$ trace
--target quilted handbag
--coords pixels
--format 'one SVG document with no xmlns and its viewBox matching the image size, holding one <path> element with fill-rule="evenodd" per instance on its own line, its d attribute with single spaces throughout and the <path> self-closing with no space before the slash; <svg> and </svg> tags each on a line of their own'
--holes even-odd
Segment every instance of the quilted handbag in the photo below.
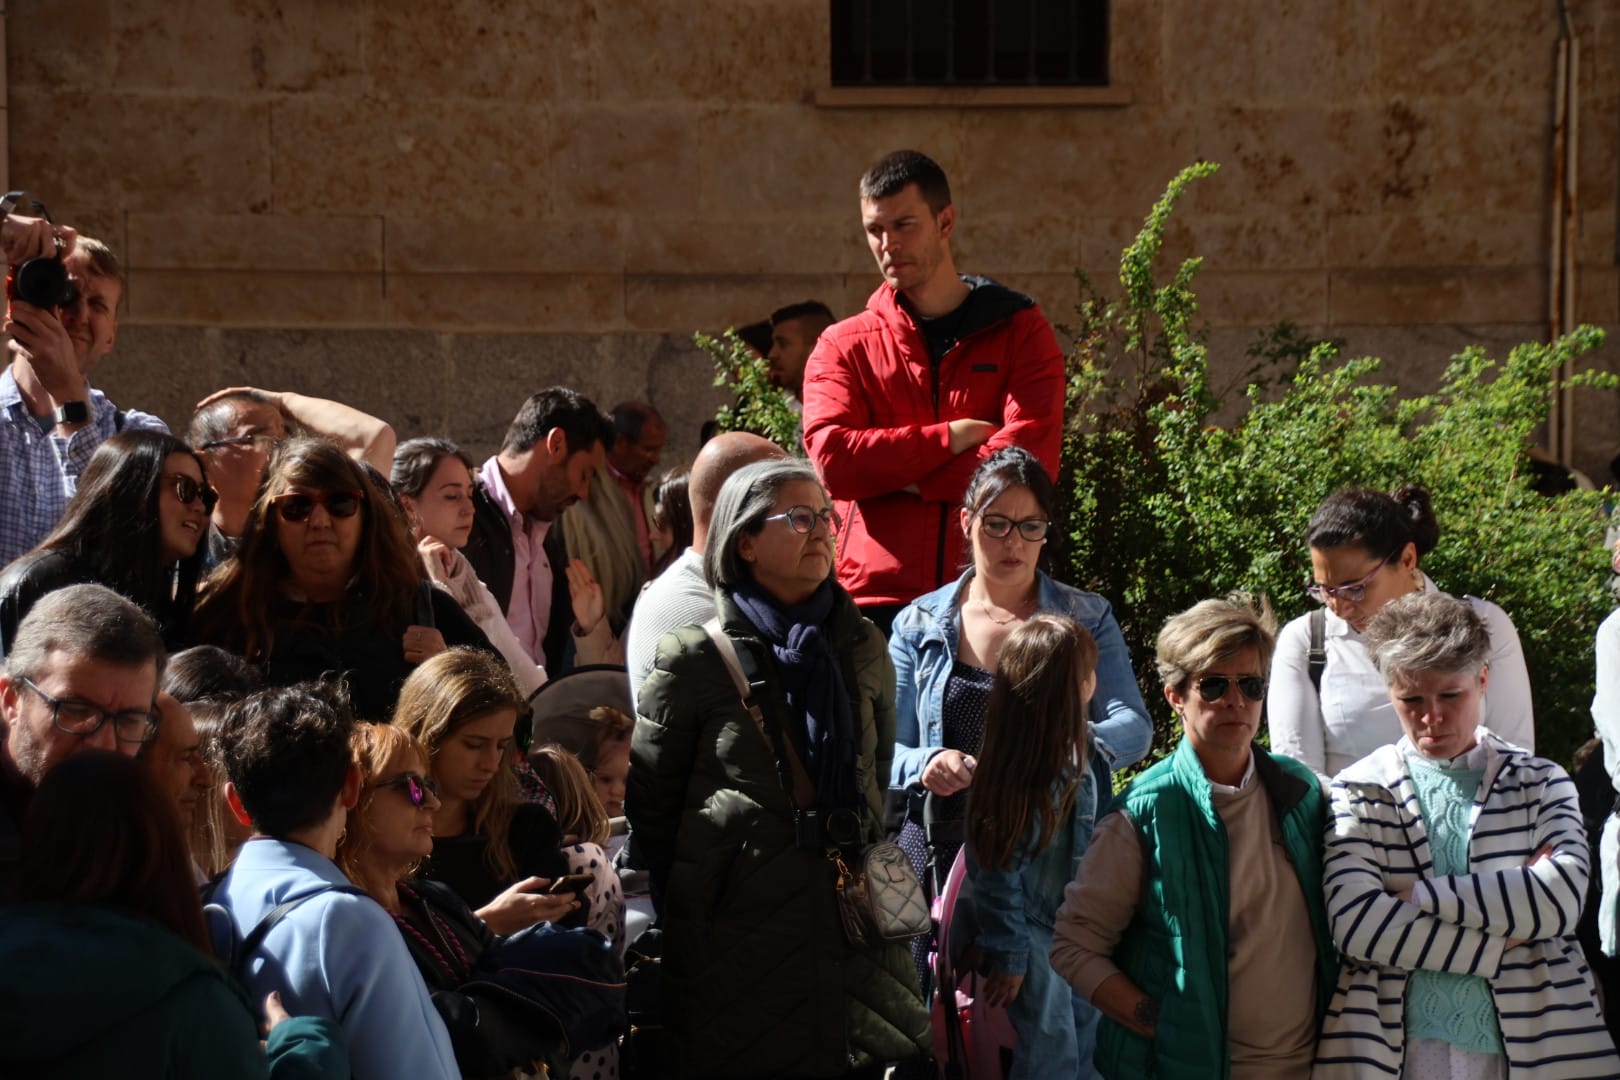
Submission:
<svg viewBox="0 0 1620 1080">
<path fill-rule="evenodd" d="M 836 893 L 846 937 L 852 945 L 876 946 L 922 935 L 931 929 L 930 913 L 921 885 L 905 852 L 893 841 L 881 841 L 861 849 L 850 863 L 840 851 L 831 856 L 837 870 Z"/>
</svg>

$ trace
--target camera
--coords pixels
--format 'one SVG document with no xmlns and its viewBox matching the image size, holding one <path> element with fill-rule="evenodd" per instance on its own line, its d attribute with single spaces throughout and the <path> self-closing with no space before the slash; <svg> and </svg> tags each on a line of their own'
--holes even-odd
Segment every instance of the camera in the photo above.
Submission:
<svg viewBox="0 0 1620 1080">
<path fill-rule="evenodd" d="M 6 281 L 6 294 L 9 299 L 20 300 L 38 307 L 49 309 L 72 306 L 78 299 L 77 289 L 71 280 L 61 256 L 61 244 L 58 238 L 57 254 L 29 259 L 18 265 L 9 265 Z M 9 213 L 25 196 L 23 192 L 10 192 L 0 199 L 0 217 Z M 45 206 L 37 200 L 30 200 L 30 210 L 47 221 L 51 220 Z"/>
</svg>

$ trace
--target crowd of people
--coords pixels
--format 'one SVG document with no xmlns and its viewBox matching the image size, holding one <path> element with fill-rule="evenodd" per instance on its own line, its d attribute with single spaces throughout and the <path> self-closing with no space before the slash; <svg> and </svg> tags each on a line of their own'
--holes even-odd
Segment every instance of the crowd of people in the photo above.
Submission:
<svg viewBox="0 0 1620 1080">
<path fill-rule="evenodd" d="M 1610 822 L 1596 872 L 1575 789 L 1562 767 L 1537 756 L 1529 674 L 1512 619 L 1493 603 L 1447 596 L 1419 567 L 1441 534 L 1425 491 L 1344 489 L 1321 504 L 1305 536 L 1318 608 L 1277 629 L 1264 598 L 1214 597 L 1168 620 L 1153 658 L 1180 740 L 1143 772 L 1155 728 L 1114 610 L 1105 598 L 1050 577 L 1065 382 L 1058 339 L 1030 297 L 957 270 L 950 251 L 957 215 L 943 171 L 922 153 L 899 151 L 860 178 L 861 225 L 883 280 L 862 312 L 841 321 L 818 301 L 787 305 L 747 334 L 803 419 L 799 447 L 736 431 L 708 438 L 688 467 L 658 471 L 671 420 L 643 401 L 602 409 L 573 389 L 529 394 L 487 461 L 430 432 L 399 442 L 391 424 L 338 401 L 238 386 L 205 397 L 179 439 L 156 416 L 115 407 L 89 380 L 114 343 L 123 274 L 105 244 L 23 213 L 0 220 L 7 262 L 60 259 L 73 293 L 48 307 L 11 298 L 0 413 L 0 1074 L 21 1076 L 866 1077 L 933 1075 L 959 1008 L 1006 1013 L 1010 1078 L 1616 1077 L 1620 1061 L 1576 926 L 1602 878 L 1601 947 L 1615 951 L 1620 827 Z M 976 933 L 963 957 L 973 990 L 942 983 L 938 940 L 905 914 L 967 882 Z M 1611 776 L 1620 762 L 1620 614 L 1599 633 L 1597 724 Z M 652 972 L 657 1023 L 631 1030 L 627 995 Z"/>
</svg>

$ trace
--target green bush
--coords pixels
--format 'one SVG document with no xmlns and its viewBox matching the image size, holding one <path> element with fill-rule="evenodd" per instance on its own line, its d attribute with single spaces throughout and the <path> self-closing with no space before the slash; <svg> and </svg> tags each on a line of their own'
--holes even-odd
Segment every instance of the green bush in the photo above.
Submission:
<svg viewBox="0 0 1620 1080">
<path fill-rule="evenodd" d="M 736 397 L 735 405 L 722 407 L 715 417 L 722 431 L 749 431 L 768 439 L 796 456 L 804 457 L 805 452 L 800 435 L 800 416 L 790 405 L 786 394 L 770 381 L 768 362 L 738 337 L 733 328 L 718 337 L 697 333 L 693 342 L 710 354 L 715 367 L 714 385 L 729 388 Z"/>
<path fill-rule="evenodd" d="M 1166 618 L 1205 597 L 1239 589 L 1268 594 L 1282 622 L 1312 607 L 1302 590 L 1311 570 L 1303 533 L 1316 506 L 1331 492 L 1350 483 L 1388 490 L 1407 481 L 1430 490 L 1443 535 L 1423 567 L 1448 592 L 1486 597 L 1505 608 L 1519 628 L 1533 685 L 1539 751 L 1564 763 L 1591 732 L 1592 641 L 1598 624 L 1611 608 L 1604 492 L 1544 498 L 1530 488 L 1528 451 L 1561 365 L 1600 345 L 1602 332 L 1586 326 L 1551 344 L 1524 343 L 1499 362 L 1472 347 L 1455 356 L 1436 394 L 1412 396 L 1376 380 L 1378 359 L 1341 359 L 1337 342 L 1310 347 L 1293 376 L 1274 388 L 1251 384 L 1241 416 L 1224 428 L 1209 421 L 1222 403 L 1210 388 L 1207 350 L 1195 327 L 1197 259 L 1188 259 L 1161 285 L 1153 272 L 1170 210 L 1188 185 L 1218 168 L 1201 162 L 1174 179 L 1120 260 L 1121 294 L 1108 299 L 1083 279 L 1076 343 L 1069 357 L 1069 395 L 1061 486 L 1066 498 L 1066 541 L 1059 575 L 1113 600 L 1159 730 L 1154 757 L 1172 746 L 1175 732 L 1152 669 L 1153 640 Z M 1306 347 L 1295 332 L 1284 326 L 1250 354 L 1273 366 Z M 1613 387 L 1613 377 L 1588 372 L 1572 379 L 1575 385 Z"/>
</svg>

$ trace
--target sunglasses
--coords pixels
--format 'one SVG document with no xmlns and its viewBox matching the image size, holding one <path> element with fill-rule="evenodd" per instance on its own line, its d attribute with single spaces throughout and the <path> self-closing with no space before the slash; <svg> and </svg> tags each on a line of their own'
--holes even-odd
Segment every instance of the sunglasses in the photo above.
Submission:
<svg viewBox="0 0 1620 1080">
<path fill-rule="evenodd" d="M 165 474 L 164 479 L 170 486 L 178 500 L 184 505 L 188 505 L 200 499 L 206 512 L 211 513 L 218 500 L 217 493 L 204 482 L 199 481 L 185 474 Z"/>
<path fill-rule="evenodd" d="M 782 513 L 766 517 L 763 521 L 785 520 L 796 533 L 807 535 L 813 532 L 818 522 L 827 525 L 830 532 L 837 533 L 841 528 L 841 516 L 834 510 L 829 508 L 818 511 L 806 506 L 791 506 Z"/>
<path fill-rule="evenodd" d="M 420 809 L 427 803 L 429 796 L 438 797 L 438 786 L 433 779 L 408 772 L 372 785 L 375 789 L 394 788 L 403 788 L 412 806 Z"/>
<path fill-rule="evenodd" d="M 288 492 L 271 499 L 283 521 L 294 523 L 304 522 L 310 517 L 317 505 L 323 507 L 332 518 L 349 518 L 358 513 L 364 501 L 363 493 L 355 489 L 327 492 Z"/>
<path fill-rule="evenodd" d="M 1266 689 L 1266 680 L 1260 676 L 1208 676 L 1196 681 L 1195 686 L 1204 702 L 1214 704 L 1225 698 L 1231 686 L 1235 683 L 1242 695 L 1250 701 L 1258 702 L 1263 699 Z"/>
</svg>

